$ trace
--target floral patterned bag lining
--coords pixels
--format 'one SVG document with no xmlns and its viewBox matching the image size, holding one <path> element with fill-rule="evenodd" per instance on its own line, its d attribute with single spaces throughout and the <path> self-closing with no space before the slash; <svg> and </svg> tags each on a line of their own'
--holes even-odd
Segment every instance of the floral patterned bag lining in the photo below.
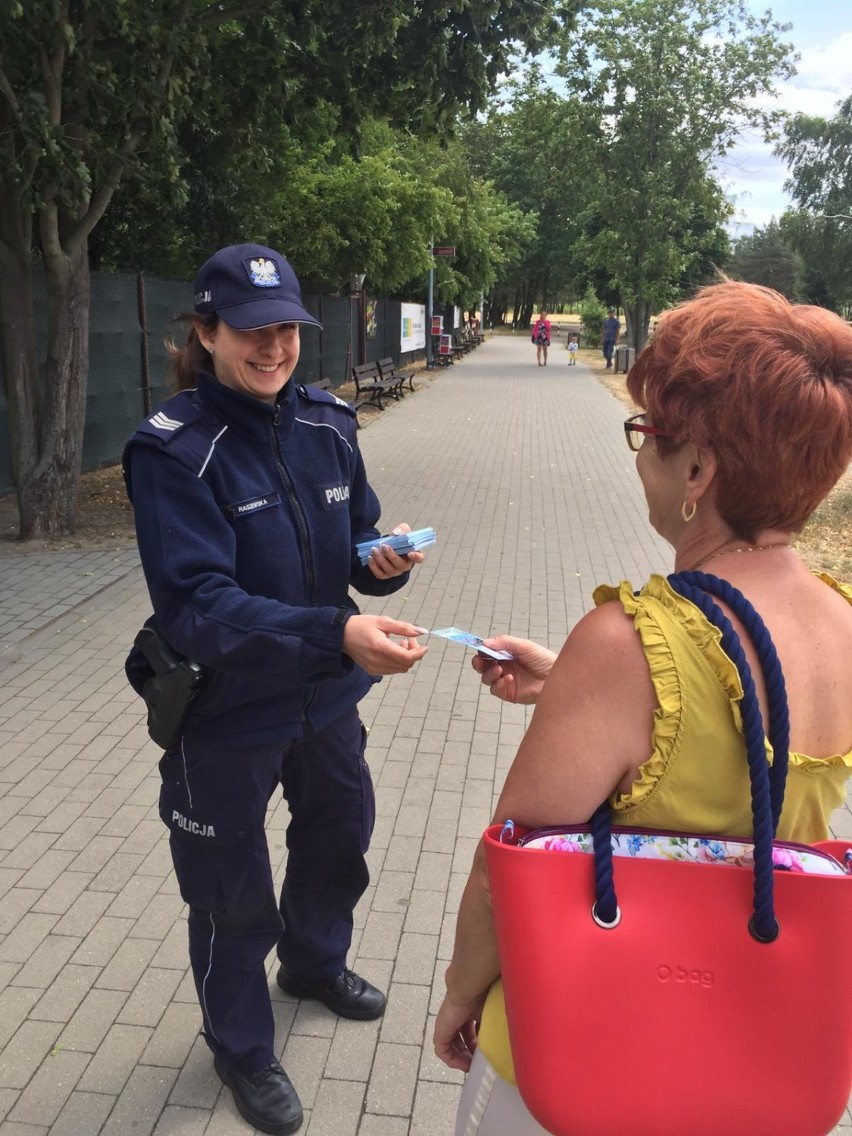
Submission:
<svg viewBox="0 0 852 1136">
<path fill-rule="evenodd" d="M 728 838 L 716 838 L 682 834 L 619 829 L 612 831 L 613 856 L 646 859 L 684 861 L 754 868 L 754 846 L 751 841 Z M 773 864 L 776 870 L 822 875 L 846 875 L 846 868 L 831 855 L 801 844 L 775 841 L 773 845 Z M 535 849 L 593 854 L 593 840 L 590 832 L 568 832 L 558 829 L 538 829 L 529 833 L 519 842 L 522 846 Z"/>
</svg>

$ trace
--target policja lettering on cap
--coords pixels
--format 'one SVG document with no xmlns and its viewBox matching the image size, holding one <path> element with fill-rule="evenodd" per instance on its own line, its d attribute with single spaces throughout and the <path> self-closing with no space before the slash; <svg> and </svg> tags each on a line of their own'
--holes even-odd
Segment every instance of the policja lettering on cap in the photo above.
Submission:
<svg viewBox="0 0 852 1136">
<path fill-rule="evenodd" d="M 214 313 L 234 330 L 252 330 L 280 323 L 302 323 L 322 328 L 322 324 L 304 308 L 298 280 L 287 260 L 274 249 L 254 244 L 240 244 L 221 249 L 202 266 L 197 275 L 194 287 L 194 310 L 201 314 Z"/>
</svg>

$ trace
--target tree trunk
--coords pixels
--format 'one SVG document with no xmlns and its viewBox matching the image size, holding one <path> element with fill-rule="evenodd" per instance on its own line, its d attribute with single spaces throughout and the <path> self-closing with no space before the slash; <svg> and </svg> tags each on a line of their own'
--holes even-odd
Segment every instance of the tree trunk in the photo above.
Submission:
<svg viewBox="0 0 852 1136">
<path fill-rule="evenodd" d="M 20 209 L 15 186 L 2 194 L 0 201 L 0 347 L 8 413 L 8 428 L 12 478 L 16 487 L 26 484 L 32 477 L 39 458 L 39 442 L 35 424 L 41 419 L 41 386 L 38 373 L 38 353 L 34 323 L 34 302 L 31 245 L 32 233 L 27 214 Z"/>
<path fill-rule="evenodd" d="M 626 323 L 626 337 L 628 346 L 635 348 L 637 356 L 647 342 L 651 316 L 651 303 L 646 300 L 638 299 L 632 304 L 623 304 Z"/>
<path fill-rule="evenodd" d="M 16 484 L 20 517 L 20 540 L 66 535 L 74 532 L 76 496 L 81 468 L 87 374 L 90 284 L 86 243 L 75 252 L 54 257 L 45 267 L 48 315 L 46 356 L 35 387 L 39 394 L 38 413 L 30 417 L 31 429 L 24 429 L 19 411 L 19 452 Z M 13 392 L 24 386 L 13 376 Z"/>
</svg>

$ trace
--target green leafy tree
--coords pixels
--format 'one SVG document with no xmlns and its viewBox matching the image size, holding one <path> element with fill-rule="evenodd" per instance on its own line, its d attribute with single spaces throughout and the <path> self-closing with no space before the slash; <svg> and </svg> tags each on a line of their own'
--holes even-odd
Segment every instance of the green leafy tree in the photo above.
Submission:
<svg viewBox="0 0 852 1136">
<path fill-rule="evenodd" d="M 600 346 L 602 342 L 603 323 L 607 315 L 607 308 L 597 297 L 593 290 L 589 289 L 578 307 L 582 323 L 584 335 L 584 345 L 589 346 Z"/>
<path fill-rule="evenodd" d="M 797 297 L 803 301 L 830 308 L 848 318 L 852 317 L 852 219 L 827 218 L 804 209 L 786 211 L 779 222 L 784 239 L 795 252 L 799 266 L 797 281 Z"/>
<path fill-rule="evenodd" d="M 740 0 L 600 0 L 580 16 L 578 32 L 561 44 L 559 70 L 584 130 L 579 156 L 584 165 L 583 183 L 588 187 L 582 252 L 588 264 L 606 270 L 626 314 L 628 341 L 639 349 L 645 341 L 652 312 L 678 298 L 685 282 L 695 282 L 715 249 L 725 251 L 719 228 L 729 209 L 712 172 L 712 161 L 731 147 L 739 133 L 748 126 L 772 131 L 778 115 L 760 108 L 756 100 L 773 92 L 773 83 L 792 74 L 793 49 L 780 38 L 786 28 L 772 21 L 771 12 L 756 18 Z"/>
<path fill-rule="evenodd" d="M 776 153 L 787 161 L 791 174 L 786 186 L 798 205 L 815 213 L 837 215 L 841 220 L 852 216 L 852 94 L 838 106 L 838 113 L 830 119 L 800 114 L 791 115 L 785 122 L 783 139 L 776 146 Z"/>
<path fill-rule="evenodd" d="M 786 212 L 781 223 L 782 232 L 803 260 L 802 291 L 804 298 L 824 304 L 848 315 L 852 312 L 852 99 L 852 94 L 841 103 L 835 116 L 828 119 L 800 114 L 791 116 L 785 123 L 784 136 L 775 150 L 790 166 L 790 175 L 786 185 L 799 209 Z"/>
<path fill-rule="evenodd" d="M 169 175 L 175 205 L 186 199 L 181 127 L 191 119 L 198 134 L 220 134 L 223 169 L 236 139 L 235 121 L 246 136 L 237 143 L 259 180 L 270 160 L 269 147 L 281 134 L 268 126 L 285 122 L 292 132 L 302 115 L 323 103 L 336 109 L 341 130 L 357 154 L 362 120 L 379 109 L 393 122 L 428 130 L 446 129 L 460 109 L 478 110 L 518 47 L 536 50 L 550 39 L 563 5 L 537 0 L 459 0 L 427 5 L 387 0 L 165 0 L 4 0 L 0 13 L 0 331 L 9 416 L 12 463 L 24 538 L 71 532 L 80 466 L 88 357 L 89 243 L 98 244 L 96 231 L 123 180 L 132 172 L 140 189 Z M 42 354 L 37 349 L 33 305 L 35 260 L 43 265 L 47 295 L 47 346 Z"/>
<path fill-rule="evenodd" d="M 578 204 L 585 194 L 580 182 L 581 166 L 574 157 L 586 143 L 571 105 L 546 82 L 540 63 L 529 68 L 523 75 L 506 83 L 492 102 L 487 120 L 470 125 L 464 136 L 473 168 L 481 171 L 529 220 L 522 255 L 498 281 L 493 298 L 496 307 L 518 326 L 527 326 L 536 308 L 554 309 L 565 294 L 572 295 L 579 291 L 575 245 L 579 237 Z"/>
<path fill-rule="evenodd" d="M 792 300 L 798 299 L 798 287 L 801 274 L 801 261 L 785 238 L 778 222 L 773 218 L 765 228 L 755 230 L 752 234 L 741 237 L 735 243 L 731 257 L 726 267 L 727 274 L 735 279 L 758 284 L 777 290 Z"/>
</svg>

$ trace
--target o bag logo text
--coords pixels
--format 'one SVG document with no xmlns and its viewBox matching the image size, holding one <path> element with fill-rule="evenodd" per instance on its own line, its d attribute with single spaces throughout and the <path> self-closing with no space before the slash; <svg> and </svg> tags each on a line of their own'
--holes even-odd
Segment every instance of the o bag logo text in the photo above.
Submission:
<svg viewBox="0 0 852 1136">
<path fill-rule="evenodd" d="M 710 989 L 714 986 L 715 976 L 713 971 L 674 965 L 662 964 L 657 967 L 656 974 L 659 981 L 664 984 L 697 986 L 703 989 Z"/>
<path fill-rule="evenodd" d="M 321 492 L 323 505 L 326 510 L 333 509 L 347 504 L 350 498 L 350 486 L 338 483 L 319 486 Z"/>
</svg>

